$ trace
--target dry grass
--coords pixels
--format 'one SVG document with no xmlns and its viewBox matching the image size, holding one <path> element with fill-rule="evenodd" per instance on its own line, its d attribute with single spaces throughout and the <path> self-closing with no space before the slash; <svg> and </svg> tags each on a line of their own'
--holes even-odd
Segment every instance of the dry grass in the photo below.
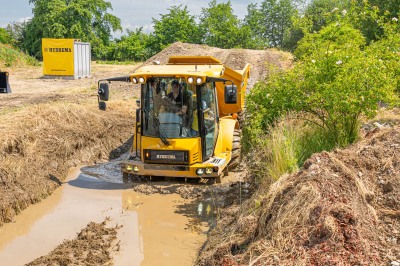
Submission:
<svg viewBox="0 0 400 266">
<path fill-rule="evenodd" d="M 107 112 L 98 111 L 95 101 L 88 104 L 61 103 L 41 104 L 25 108 L 8 115 L 1 115 L 0 134 L 0 193 L 2 197 L 0 204 L 0 223 L 12 221 L 14 215 L 31 204 L 39 201 L 51 193 L 65 177 L 70 167 L 90 162 L 108 159 L 111 151 L 129 139 L 132 134 L 133 118 L 133 101 L 121 101 L 112 101 Z"/>
<path fill-rule="evenodd" d="M 395 258 L 399 256 L 400 248 L 396 243 L 385 240 L 393 238 L 394 234 L 400 227 L 400 221 L 394 213 L 400 208 L 400 157 L 395 155 L 400 154 L 400 126 L 391 129 L 377 130 L 362 141 L 344 150 L 315 154 L 305 162 L 304 167 L 297 173 L 283 176 L 267 189 L 260 187 L 255 196 L 244 204 L 244 212 L 232 217 L 224 215 L 210 235 L 208 242 L 203 249 L 197 263 L 199 265 L 383 265 L 391 262 L 388 258 Z M 242 223 L 247 220 L 253 223 Z M 227 209 L 226 213 L 233 212 Z"/>
</svg>

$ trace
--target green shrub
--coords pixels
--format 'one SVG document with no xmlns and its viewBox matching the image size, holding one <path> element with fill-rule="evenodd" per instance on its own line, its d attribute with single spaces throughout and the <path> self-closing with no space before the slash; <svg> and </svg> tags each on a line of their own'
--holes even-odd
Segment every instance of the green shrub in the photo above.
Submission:
<svg viewBox="0 0 400 266">
<path fill-rule="evenodd" d="M 378 109 L 378 102 L 392 103 L 399 100 L 396 91 L 398 90 L 400 62 L 397 57 L 400 50 L 400 42 L 399 33 L 395 31 L 396 23 L 387 23 L 387 33 L 385 38 L 366 47 L 362 34 L 343 19 L 333 23 L 324 28 L 320 32 L 308 34 L 300 41 L 297 56 L 302 60 L 297 62 L 294 68 L 286 72 L 275 73 L 267 81 L 259 83 L 252 90 L 247 99 L 248 110 L 252 115 L 254 125 L 251 130 L 256 134 L 267 130 L 269 125 L 282 115 L 290 111 L 306 113 L 308 120 L 328 132 L 330 136 L 338 146 L 345 146 L 355 141 L 358 136 L 359 120 L 361 116 L 373 117 Z M 249 142 L 258 141 L 249 135 Z"/>
</svg>

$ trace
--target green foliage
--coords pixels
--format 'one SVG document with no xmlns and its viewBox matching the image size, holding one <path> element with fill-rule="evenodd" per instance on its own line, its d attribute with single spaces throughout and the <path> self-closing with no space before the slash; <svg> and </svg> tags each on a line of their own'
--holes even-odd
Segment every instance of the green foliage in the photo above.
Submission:
<svg viewBox="0 0 400 266">
<path fill-rule="evenodd" d="M 329 134 L 314 125 L 301 120 L 293 114 L 289 114 L 281 117 L 272 124 L 267 126 L 267 135 L 265 132 L 260 135 L 255 136 L 251 130 L 247 130 L 243 137 L 247 141 L 249 137 L 254 139 L 252 149 L 256 149 L 258 161 L 250 167 L 250 171 L 259 179 L 267 180 L 270 183 L 274 182 L 281 176 L 286 173 L 291 173 L 295 171 L 313 154 L 318 152 L 331 150 L 335 145 Z M 250 127 L 254 128 L 251 123 Z"/>
<path fill-rule="evenodd" d="M 187 9 L 187 6 L 184 7 L 180 6 L 173 6 L 168 9 L 169 13 L 161 15 L 161 19 L 159 20 L 153 18 L 154 28 L 154 48 L 157 52 L 161 50 L 171 44 L 178 41 L 182 42 L 193 43 L 197 43 L 200 41 L 199 30 L 197 23 L 196 25 L 195 17 L 191 15 Z"/>
<path fill-rule="evenodd" d="M 298 40 L 302 38 L 302 32 L 300 29 L 293 27 L 293 21 L 299 17 L 299 11 L 300 7 L 303 2 L 302 0 L 264 0 L 258 9 L 256 4 L 250 4 L 248 7 L 248 12 L 242 24 L 247 28 L 249 36 L 248 39 L 260 45 L 246 46 L 251 48 L 270 47 L 276 47 L 288 50 L 293 50 Z"/>
<path fill-rule="evenodd" d="M 203 42 L 211 46 L 214 46 L 222 48 L 228 48 L 241 47 L 243 35 L 240 25 L 240 20 L 233 14 L 233 10 L 231 6 L 231 2 L 229 1 L 225 3 L 219 3 L 217 4 L 216 0 L 211 0 L 208 8 L 203 8 L 202 13 L 200 17 L 200 21 L 199 26 L 201 34 L 203 38 Z"/>
<path fill-rule="evenodd" d="M 23 38 L 23 32 L 26 25 L 26 22 L 14 22 L 9 24 L 8 24 L 6 28 L 7 33 L 11 36 L 12 40 L 12 43 L 15 47 L 22 48 Z"/>
<path fill-rule="evenodd" d="M 122 36 L 121 39 L 117 40 L 109 46 L 108 53 L 106 57 L 114 60 L 123 61 L 143 61 L 153 55 L 152 49 L 151 51 L 150 47 L 149 43 L 151 42 L 151 36 L 142 32 L 142 28 L 140 28 L 135 31 L 128 31 L 128 36 Z"/>
<path fill-rule="evenodd" d="M 7 44 L 11 44 L 13 43 L 13 39 L 11 35 L 5 30 L 7 29 L 1 28 L 0 29 L 0 43 Z"/>
<path fill-rule="evenodd" d="M 15 49 L 10 45 L 6 44 L 0 44 L 0 68 L 3 67 L 9 67 L 22 66 L 31 65 L 35 66 L 40 65 L 38 61 L 32 57 L 26 55 Z"/>
<path fill-rule="evenodd" d="M 92 52 L 95 57 L 101 54 L 103 47 L 109 45 L 111 35 L 111 31 L 122 30 L 119 19 L 106 11 L 112 8 L 111 3 L 103 0 L 30 0 L 29 2 L 34 4 L 33 12 L 34 16 L 27 24 L 23 32 L 24 43 L 21 47 L 35 57 L 41 57 L 41 38 L 69 38 L 80 39 L 85 42 L 91 42 L 92 46 Z"/>
<path fill-rule="evenodd" d="M 257 4 L 249 4 L 247 8 L 247 13 L 242 24 L 243 30 L 247 32 L 248 39 L 243 39 L 247 41 L 243 46 L 244 47 L 252 49 L 262 49 L 266 47 L 269 47 L 269 43 L 268 38 L 264 36 L 264 26 L 260 23 L 263 19 L 263 15 L 259 9 L 257 8 Z"/>
<path fill-rule="evenodd" d="M 395 90 L 399 88 L 398 77 L 400 65 L 397 54 L 400 50 L 400 41 L 397 21 L 388 22 L 382 26 L 385 30 L 385 37 L 369 46 L 365 46 L 365 39 L 359 30 L 355 29 L 349 22 L 347 16 L 340 15 L 330 24 L 315 33 L 307 33 L 300 42 L 296 54 L 300 60 L 294 68 L 285 73 L 277 73 L 264 83 L 259 83 L 251 92 L 247 100 L 249 112 L 256 113 L 252 122 L 259 127 L 259 131 L 267 130 L 268 126 L 285 113 L 289 111 L 295 111 L 308 114 L 307 119 L 329 134 L 336 146 L 345 146 L 357 139 L 360 115 L 365 115 L 371 117 L 375 115 L 378 108 L 378 101 L 389 103 L 396 99 Z M 349 13 L 349 18 L 353 17 Z"/>
<path fill-rule="evenodd" d="M 309 32 L 316 32 L 320 30 L 330 22 L 330 18 L 333 10 L 344 10 L 348 8 L 349 0 L 313 0 L 307 5 L 304 16 L 308 18 L 311 24 Z"/>
</svg>

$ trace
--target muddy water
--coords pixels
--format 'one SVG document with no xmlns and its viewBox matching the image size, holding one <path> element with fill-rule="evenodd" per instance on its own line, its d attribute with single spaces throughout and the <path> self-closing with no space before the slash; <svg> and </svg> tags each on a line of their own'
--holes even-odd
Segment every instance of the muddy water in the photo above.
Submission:
<svg viewBox="0 0 400 266">
<path fill-rule="evenodd" d="M 118 233 L 118 239 L 121 245 L 120 251 L 114 254 L 114 265 L 191 265 L 198 251 L 205 239 L 206 224 L 203 213 L 199 209 L 203 203 L 200 204 L 182 199 L 178 194 L 162 195 L 156 194 L 148 196 L 135 193 L 129 184 L 115 183 L 80 173 L 78 168 L 69 177 L 63 186 L 46 200 L 29 208 L 16 217 L 15 221 L 0 228 L 0 265 L 22 265 L 50 252 L 65 239 L 72 239 L 76 237 L 77 233 L 91 221 L 102 222 L 106 217 L 110 217 L 111 221 L 110 225 L 122 225 Z"/>
</svg>

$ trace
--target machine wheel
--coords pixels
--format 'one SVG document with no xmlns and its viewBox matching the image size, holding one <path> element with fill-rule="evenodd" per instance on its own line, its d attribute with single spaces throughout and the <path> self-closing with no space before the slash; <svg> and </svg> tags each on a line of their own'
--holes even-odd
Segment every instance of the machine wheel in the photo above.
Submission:
<svg viewBox="0 0 400 266">
<path fill-rule="evenodd" d="M 240 160 L 241 150 L 241 142 L 240 144 L 241 136 L 241 131 L 235 128 L 233 136 L 232 152 L 232 156 L 231 160 L 228 165 L 228 170 L 231 171 L 236 169 L 239 164 Z"/>
<path fill-rule="evenodd" d="M 240 129 L 242 129 L 244 127 L 246 118 L 246 110 L 245 108 L 240 112 L 238 114 L 238 120 Z"/>
</svg>

